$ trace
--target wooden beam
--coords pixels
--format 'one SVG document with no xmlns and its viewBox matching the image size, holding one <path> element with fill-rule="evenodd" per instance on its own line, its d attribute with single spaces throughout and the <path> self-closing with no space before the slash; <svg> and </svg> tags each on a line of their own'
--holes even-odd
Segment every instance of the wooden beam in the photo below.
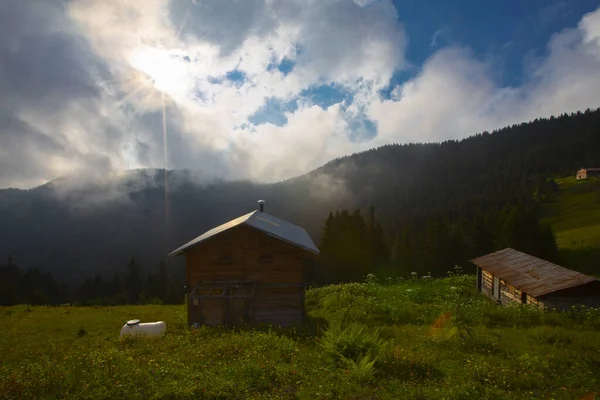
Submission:
<svg viewBox="0 0 600 400">
<path fill-rule="evenodd" d="M 259 285 L 259 288 L 300 288 L 305 286 L 302 284 L 266 284 L 264 285 Z"/>
<path fill-rule="evenodd" d="M 215 282 L 212 282 L 210 285 L 209 289 L 207 293 L 207 296 L 210 296 L 210 292 L 211 292 L 214 286 Z"/>
<path fill-rule="evenodd" d="M 251 298 L 254 296 L 252 295 L 213 295 L 209 296 L 205 295 L 197 295 L 192 298 L 194 299 L 200 299 L 213 298 L 211 299 L 218 298 Z"/>
</svg>

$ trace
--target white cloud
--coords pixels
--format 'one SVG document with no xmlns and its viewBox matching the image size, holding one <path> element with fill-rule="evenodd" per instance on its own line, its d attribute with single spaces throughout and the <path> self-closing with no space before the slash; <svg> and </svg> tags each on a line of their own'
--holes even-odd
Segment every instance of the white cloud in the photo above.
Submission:
<svg viewBox="0 0 600 400">
<path fill-rule="evenodd" d="M 431 44 L 429 45 L 433 47 L 438 45 L 437 40 L 438 36 L 442 33 L 442 30 L 440 28 L 433 33 L 432 38 L 430 43 Z"/>
<path fill-rule="evenodd" d="M 600 11 L 588 13 L 584 16 L 579 24 L 579 27 L 583 33 L 584 43 L 591 43 L 597 47 L 600 47 Z"/>
<path fill-rule="evenodd" d="M 388 100 L 374 100 L 369 104 L 368 115 L 378 123 L 379 135 L 371 144 L 381 144 L 396 141 L 402 142 L 417 141 L 437 141 L 452 138 L 462 138 L 484 130 L 490 130 L 543 116 L 555 115 L 600 106 L 600 43 L 597 39 L 600 28 L 600 9 L 585 16 L 577 28 L 569 29 L 554 35 L 548 43 L 548 56 L 540 61 L 525 78 L 525 83 L 518 87 L 503 87 L 494 82 L 492 71 L 494 65 L 477 59 L 472 53 L 464 49 L 446 48 L 435 53 L 425 64 L 420 74 L 394 90 L 395 98 Z"/>
<path fill-rule="evenodd" d="M 236 131 L 234 153 L 238 159 L 232 160 L 250 174 L 250 178 L 260 181 L 279 180 L 288 178 L 310 170 L 331 159 L 346 154 L 352 150 L 352 146 L 346 138 L 347 126 L 340 114 L 340 105 L 335 105 L 325 110 L 317 106 L 302 107 L 294 113 L 287 114 L 288 124 L 282 127 L 269 124 L 261 124 L 249 132 L 245 130 Z"/>
<path fill-rule="evenodd" d="M 141 114 L 158 110 L 162 105 L 160 96 L 148 96 L 148 84 L 167 95 L 169 104 L 178 109 L 180 133 L 191 147 L 197 146 L 227 155 L 233 176 L 245 175 L 257 179 L 278 179 L 302 173 L 352 148 L 343 116 L 338 106 L 325 110 L 302 105 L 288 117 L 288 125 L 282 127 L 266 124 L 251 128 L 247 119 L 265 104 L 266 99 L 274 97 L 284 101 L 296 99 L 301 91 L 313 85 L 332 82 L 344 85 L 369 97 L 388 82 L 394 70 L 403 66 L 405 36 L 394 7 L 389 0 L 358 4 L 350 0 L 299 0 L 291 1 L 275 0 L 240 2 L 234 0 L 215 3 L 198 1 L 144 2 L 137 0 L 112 2 L 110 6 L 99 0 L 74 0 L 69 12 L 101 56 L 110 62 L 113 72 L 122 79 L 133 75 L 136 70 L 143 73 L 139 79 L 118 82 L 119 89 L 126 93 L 134 93 L 120 102 L 130 104 Z M 279 63 L 285 58 L 292 59 L 296 66 L 290 73 L 284 74 L 268 66 Z M 243 83 L 221 80 L 225 73 L 235 69 L 246 75 Z M 205 168 L 201 160 L 188 168 Z"/>
<path fill-rule="evenodd" d="M 418 75 L 396 88 L 391 99 L 380 99 L 379 90 L 387 85 L 394 71 L 405 67 L 406 35 L 391 0 L 225 0 L 217 2 L 197 0 L 71 0 L 68 11 L 69 29 L 63 28 L 65 16 L 36 24 L 41 36 L 57 31 L 86 38 L 94 53 L 78 63 L 91 89 L 73 96 L 54 88 L 42 91 L 51 100 L 40 106 L 40 95 L 5 87 L 11 80 L 0 71 L 0 88 L 14 96 L 0 99 L 0 111 L 17 109 L 6 132 L 19 132 L 24 139 L 7 141 L 21 158 L 44 159 L 22 174 L 12 168 L 10 176 L 0 180 L 0 185 L 23 186 L 75 170 L 96 170 L 138 167 L 163 167 L 200 169 L 229 178 L 247 177 L 263 181 L 281 179 L 306 172 L 335 157 L 391 142 L 432 141 L 461 137 L 541 116 L 600 106 L 600 9 L 583 17 L 577 27 L 557 33 L 548 42 L 548 55 L 527 71 L 522 86 L 504 88 L 493 79 L 495 65 L 474 55 L 468 48 L 442 48 L 429 58 Z M 338 104 L 325 109 L 307 103 L 299 96 L 304 88 L 329 83 L 343 86 L 353 94 L 353 102 L 347 109 Z M 298 109 L 288 114 L 286 126 L 248 124 L 248 119 L 272 97 L 285 101 L 298 100 Z M 354 128 L 347 121 L 366 116 L 376 122 L 379 131 L 374 140 L 350 141 Z M 13 50 L 27 35 L 13 28 L 4 46 Z M 296 63 L 287 75 L 273 67 L 286 58 Z M 163 148 L 162 105 L 166 105 L 168 149 Z M 245 79 L 235 82 L 223 78 L 227 71 L 239 70 Z M 6 166 L 11 151 L 0 149 L 0 166 Z M 53 81 L 40 70 L 40 80 Z M 36 7 L 27 18 L 37 17 Z"/>
</svg>

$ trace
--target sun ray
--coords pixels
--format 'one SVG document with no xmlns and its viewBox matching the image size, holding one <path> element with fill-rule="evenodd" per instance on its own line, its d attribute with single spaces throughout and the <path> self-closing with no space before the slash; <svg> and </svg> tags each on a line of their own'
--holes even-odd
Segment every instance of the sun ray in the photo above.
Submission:
<svg viewBox="0 0 600 400">
<path fill-rule="evenodd" d="M 169 222 L 169 206 L 168 183 L 168 144 L 166 116 L 166 109 L 165 94 L 161 92 L 162 106 L 162 117 L 163 139 L 163 145 L 164 167 L 164 180 L 165 212 L 165 224 L 167 225 Z"/>
<path fill-rule="evenodd" d="M 101 85 L 112 83 L 123 83 L 129 81 L 131 81 L 137 79 L 137 77 L 136 76 L 132 76 L 128 78 L 119 78 L 103 80 L 97 81 L 96 84 Z"/>
<path fill-rule="evenodd" d="M 124 96 L 121 100 L 117 101 L 116 105 L 119 107 L 125 102 L 137 94 L 146 89 L 147 89 L 151 88 L 149 86 L 142 83 L 140 83 L 138 87 L 133 90 L 129 93 Z"/>
<path fill-rule="evenodd" d="M 176 35 L 176 39 L 180 39 L 179 38 L 185 26 L 190 15 L 190 10 L 191 6 L 189 6 L 183 19 L 179 27 Z"/>
</svg>

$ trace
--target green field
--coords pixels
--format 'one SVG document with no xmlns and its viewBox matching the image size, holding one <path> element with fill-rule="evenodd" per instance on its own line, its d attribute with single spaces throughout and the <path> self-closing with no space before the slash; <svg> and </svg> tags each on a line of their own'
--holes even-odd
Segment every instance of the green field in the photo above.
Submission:
<svg viewBox="0 0 600 400">
<path fill-rule="evenodd" d="M 229 330 L 222 328 L 187 329 L 184 306 L 63 307 L 35 307 L 21 306 L 0 308 L 0 399 L 54 398 L 259 399 L 265 398 L 296 399 L 591 399 L 600 391 L 600 311 L 575 311 L 567 313 L 544 313 L 527 307 L 501 308 L 473 291 L 473 277 L 463 277 L 429 280 L 407 280 L 385 285 L 372 283 L 331 286 L 308 291 L 307 308 L 310 318 L 306 326 L 294 329 L 280 329 L 264 327 Z M 168 326 L 167 334 L 160 338 L 118 339 L 123 323 L 132 317 L 146 321 L 165 320 Z"/>
<path fill-rule="evenodd" d="M 573 177 L 557 179 L 559 189 L 556 195 L 549 201 L 543 204 L 544 221 L 550 225 L 555 234 L 562 264 L 588 274 L 600 275 L 600 181 L 595 179 L 583 181 L 578 181 Z"/>
</svg>

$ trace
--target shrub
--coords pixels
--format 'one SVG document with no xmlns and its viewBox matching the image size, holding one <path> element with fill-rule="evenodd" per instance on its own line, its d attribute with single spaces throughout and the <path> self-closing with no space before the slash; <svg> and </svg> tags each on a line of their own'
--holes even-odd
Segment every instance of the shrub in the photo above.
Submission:
<svg viewBox="0 0 600 400">
<path fill-rule="evenodd" d="M 87 330 L 85 328 L 86 327 L 80 326 L 75 333 L 75 336 L 78 337 L 82 337 L 88 334 Z"/>
<path fill-rule="evenodd" d="M 360 357 L 356 360 L 354 360 L 343 357 L 342 360 L 343 363 L 346 368 L 346 373 L 353 379 L 361 383 L 367 383 L 371 382 L 374 376 L 376 371 L 375 367 L 376 359 L 372 359 L 370 355 L 367 355 Z"/>
<path fill-rule="evenodd" d="M 377 330 L 370 329 L 363 325 L 359 324 L 352 324 L 343 330 L 340 323 L 334 323 L 325 330 L 319 342 L 321 347 L 331 358 L 335 362 L 342 365 L 350 360 L 356 361 L 358 367 L 361 364 L 364 369 L 372 361 L 373 366 L 380 356 L 385 350 L 386 342 L 380 338 Z"/>
</svg>

